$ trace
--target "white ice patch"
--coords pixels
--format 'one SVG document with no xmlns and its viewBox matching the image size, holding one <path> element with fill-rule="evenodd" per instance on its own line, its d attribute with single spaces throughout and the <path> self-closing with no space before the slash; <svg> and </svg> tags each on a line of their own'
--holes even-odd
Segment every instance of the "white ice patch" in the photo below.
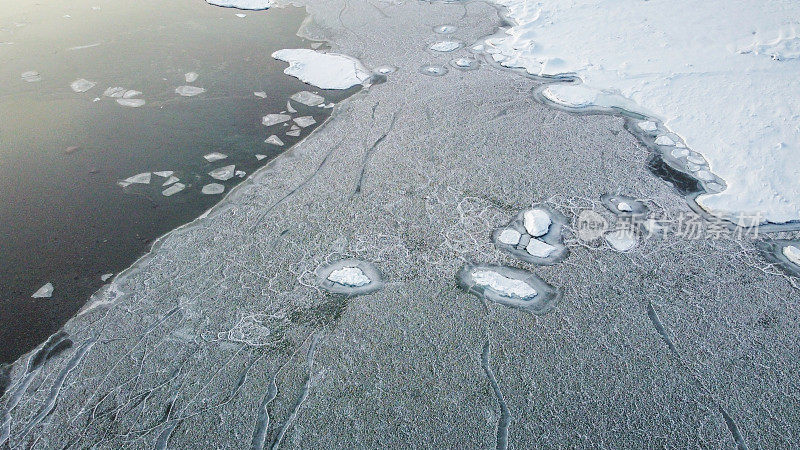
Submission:
<svg viewBox="0 0 800 450">
<path fill-rule="evenodd" d="M 272 5 L 272 0 L 206 0 L 207 3 L 216 6 L 234 8 L 244 10 L 264 10 L 270 8 Z"/>
<path fill-rule="evenodd" d="M 328 280 L 345 286 L 356 287 L 364 286 L 370 283 L 371 281 L 361 269 L 356 267 L 345 267 L 343 268 L 332 271 L 327 278 Z"/>
<path fill-rule="evenodd" d="M 195 96 L 205 92 L 205 89 L 200 87 L 192 86 L 184 85 L 186 86 L 181 86 L 175 89 L 176 93 L 182 96 L 187 97 Z"/>
<path fill-rule="evenodd" d="M 124 182 L 131 184 L 135 183 L 142 184 L 149 184 L 151 181 L 151 172 L 144 172 L 146 173 L 141 173 L 130 177 L 125 179 Z"/>
<path fill-rule="evenodd" d="M 607 0 L 494 0 L 505 7 L 511 27 L 486 40 L 485 49 L 503 66 L 522 68 L 535 75 L 552 76 L 575 74 L 586 89 L 550 87 L 548 98 L 583 105 L 613 106 L 645 113 L 659 120 L 689 147 L 705 156 L 712 172 L 726 181 L 727 189 L 718 193 L 701 195 L 696 201 L 707 211 L 722 217 L 763 212 L 763 219 L 778 223 L 800 219 L 800 125 L 800 42 L 796 33 L 800 26 L 800 2 L 793 0 L 742 0 L 732 7 L 728 0 L 623 1 Z"/>
<path fill-rule="evenodd" d="M 523 281 L 510 278 L 493 271 L 485 270 L 480 270 L 472 273 L 472 277 L 475 283 L 488 287 L 507 297 L 514 298 L 527 299 L 537 296 L 537 291 L 527 283 Z"/>
<path fill-rule="evenodd" d="M 279 138 L 275 135 L 271 135 L 263 142 L 270 144 L 278 146 L 284 146 L 284 142 Z"/>
<path fill-rule="evenodd" d="M 183 183 L 177 182 L 168 187 L 164 190 L 162 192 L 163 195 L 168 197 L 173 195 L 185 189 L 186 186 Z"/>
<path fill-rule="evenodd" d="M 366 83 L 371 77 L 370 72 L 356 59 L 345 55 L 333 53 L 324 53 L 308 49 L 283 49 L 273 53 L 272 57 L 289 63 L 289 67 L 285 69 L 284 73 L 295 77 L 306 83 L 325 89 L 346 89 L 357 85 Z"/>
<path fill-rule="evenodd" d="M 39 73 L 35 71 L 26 71 L 21 74 L 21 79 L 26 82 L 36 82 L 41 81 L 41 77 Z"/>
<path fill-rule="evenodd" d="M 186 83 L 192 83 L 196 81 L 199 77 L 199 75 L 195 72 L 189 72 L 184 75 Z"/>
<path fill-rule="evenodd" d="M 526 247 L 526 251 L 531 255 L 538 258 L 546 258 L 553 254 L 557 249 L 556 247 L 538 239 L 532 238 Z"/>
<path fill-rule="evenodd" d="M 140 107 L 146 104 L 146 102 L 144 99 L 126 98 L 115 99 L 117 103 L 122 106 L 136 108 Z"/>
<path fill-rule="evenodd" d="M 262 117 L 262 125 L 266 126 L 270 126 L 289 121 L 291 118 L 291 116 L 284 114 L 269 114 Z"/>
<path fill-rule="evenodd" d="M 322 104 L 325 100 L 323 97 L 308 91 L 302 91 L 292 95 L 290 98 L 293 100 L 303 104 L 307 106 L 316 106 Z"/>
<path fill-rule="evenodd" d="M 634 233 L 628 230 L 617 230 L 605 234 L 606 241 L 616 250 L 620 252 L 626 252 L 634 248 L 637 244 L 637 239 Z"/>
<path fill-rule="evenodd" d="M 666 135 L 660 135 L 662 136 L 658 136 L 655 140 L 655 145 L 671 146 L 675 146 L 675 143 L 673 139 Z"/>
<path fill-rule="evenodd" d="M 654 132 L 657 130 L 657 126 L 655 122 L 651 121 L 642 121 L 637 124 L 640 129 L 647 132 Z"/>
<path fill-rule="evenodd" d="M 782 250 L 783 255 L 791 262 L 799 266 L 800 266 L 800 248 L 792 245 L 786 245 Z"/>
<path fill-rule="evenodd" d="M 31 297 L 34 298 L 50 298 L 52 295 L 54 290 L 54 286 L 48 282 L 37 290 Z"/>
<path fill-rule="evenodd" d="M 71 89 L 76 93 L 80 93 L 88 91 L 96 85 L 96 83 L 85 79 L 77 79 L 70 84 Z"/>
<path fill-rule="evenodd" d="M 552 222 L 548 213 L 541 209 L 532 209 L 525 212 L 523 217 L 524 219 L 524 225 L 527 232 L 532 236 L 536 237 L 541 236 L 547 233 Z"/>
<path fill-rule="evenodd" d="M 633 211 L 633 210 L 630 204 L 626 202 L 622 201 L 620 201 L 616 206 L 617 210 L 621 212 L 629 212 Z"/>
<path fill-rule="evenodd" d="M 204 155 L 204 159 L 205 159 L 209 162 L 213 162 L 225 159 L 229 156 L 228 155 L 221 153 L 217 152 L 213 152 L 208 154 Z"/>
<path fill-rule="evenodd" d="M 457 41 L 447 40 L 445 41 L 440 41 L 433 44 L 429 47 L 431 50 L 439 52 L 451 52 L 461 47 L 461 43 Z"/>
<path fill-rule="evenodd" d="M 267 155 L 260 154 L 256 154 L 255 156 L 258 161 L 260 161 L 268 157 L 267 156 Z"/>
<path fill-rule="evenodd" d="M 178 177 L 174 176 L 169 176 L 169 178 L 161 185 L 164 186 L 168 186 L 177 182 L 181 180 Z"/>
<path fill-rule="evenodd" d="M 289 136 L 295 137 L 299 137 L 300 133 L 300 130 L 298 129 L 296 130 L 291 130 L 286 132 L 286 135 Z"/>
<path fill-rule="evenodd" d="M 519 244 L 521 237 L 521 233 L 513 229 L 509 228 L 502 231 L 498 237 L 498 240 L 503 244 L 515 246 Z"/>
<path fill-rule="evenodd" d="M 235 165 L 229 165 L 209 172 L 209 175 L 213 178 L 218 180 L 225 181 L 230 179 L 234 176 L 235 172 Z"/>
<path fill-rule="evenodd" d="M 106 273 L 101 276 L 101 281 L 105 282 L 106 281 L 110 279 L 115 274 L 111 273 Z"/>
<path fill-rule="evenodd" d="M 254 96 L 265 99 L 267 98 L 267 93 L 263 91 L 258 91 L 253 93 L 254 95 Z"/>
<path fill-rule="evenodd" d="M 301 116 L 303 117 L 298 117 L 292 120 L 297 124 L 297 125 L 303 128 L 310 126 L 316 123 L 316 121 L 313 117 L 309 116 Z"/>
<path fill-rule="evenodd" d="M 217 183 L 209 183 L 211 184 L 204 185 L 201 190 L 202 194 L 209 195 L 217 195 L 223 193 L 225 189 L 224 185 Z"/>
<path fill-rule="evenodd" d="M 157 171 L 153 172 L 153 174 L 164 178 L 172 176 L 174 173 L 174 171 L 169 170 L 167 171 Z"/>
</svg>

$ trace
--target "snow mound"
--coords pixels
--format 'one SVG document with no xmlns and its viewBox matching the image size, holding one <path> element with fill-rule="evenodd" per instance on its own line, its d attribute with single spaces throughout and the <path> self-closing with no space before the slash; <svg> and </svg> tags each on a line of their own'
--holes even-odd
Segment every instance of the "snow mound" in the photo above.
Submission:
<svg viewBox="0 0 800 450">
<path fill-rule="evenodd" d="M 284 73 L 297 78 L 306 83 L 325 89 L 346 89 L 361 84 L 366 84 L 371 77 L 370 72 L 356 59 L 346 55 L 331 53 L 324 53 L 308 49 L 283 49 L 273 53 L 271 57 L 289 63 L 289 67 L 285 68 Z"/>
</svg>

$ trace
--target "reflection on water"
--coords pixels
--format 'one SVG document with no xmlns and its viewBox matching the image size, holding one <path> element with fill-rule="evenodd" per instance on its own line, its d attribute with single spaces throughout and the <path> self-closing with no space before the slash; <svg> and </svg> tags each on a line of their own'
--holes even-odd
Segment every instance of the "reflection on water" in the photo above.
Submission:
<svg viewBox="0 0 800 450">
<path fill-rule="evenodd" d="M 327 107 L 286 101 L 292 94 L 307 90 L 323 96 L 329 106 L 352 92 L 318 91 L 282 73 L 285 63 L 273 60 L 269 54 L 281 48 L 308 48 L 319 45 L 295 36 L 305 13 L 299 8 L 275 8 L 265 11 L 242 11 L 212 6 L 201 0 L 119 2 L 104 0 L 58 0 L 51 2 L 5 2 L 0 12 L 0 200 L 0 361 L 10 361 L 34 347 L 69 319 L 101 284 L 105 274 L 120 272 L 145 251 L 154 238 L 196 217 L 248 174 L 319 125 L 331 111 Z M 267 128 L 260 123 L 262 115 L 284 113 L 296 109 L 293 118 L 308 117 Z M 48 282 L 54 287 L 51 297 L 30 297 Z M 225 176 L 211 176 L 224 168 Z"/>
</svg>

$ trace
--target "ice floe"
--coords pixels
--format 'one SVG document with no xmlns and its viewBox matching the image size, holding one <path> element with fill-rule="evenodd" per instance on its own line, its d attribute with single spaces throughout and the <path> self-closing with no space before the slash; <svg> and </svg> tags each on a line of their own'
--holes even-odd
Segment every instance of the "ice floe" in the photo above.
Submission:
<svg viewBox="0 0 800 450">
<path fill-rule="evenodd" d="M 790 274 L 796 277 L 800 277 L 800 241 L 796 240 L 785 240 L 778 239 L 774 240 L 757 241 L 756 245 L 765 257 L 771 262 L 777 265 Z"/>
<path fill-rule="evenodd" d="M 174 176 L 169 176 L 162 185 L 163 186 L 168 186 L 177 182 L 181 180 L 176 176 L 172 175 Z"/>
<path fill-rule="evenodd" d="M 211 183 L 203 186 L 201 190 L 202 194 L 209 195 L 217 195 L 223 193 L 225 189 L 224 185 L 217 183 Z"/>
<path fill-rule="evenodd" d="M 224 167 L 213 170 L 208 174 L 213 178 L 218 180 L 225 181 L 231 179 L 235 174 L 235 165 L 229 165 Z"/>
<path fill-rule="evenodd" d="M 48 282 L 37 290 L 36 292 L 32 294 L 31 298 L 50 298 L 54 292 L 54 288 L 53 284 Z"/>
<path fill-rule="evenodd" d="M 646 132 L 650 132 L 651 133 L 657 131 L 657 126 L 655 122 L 651 121 L 642 121 L 637 124 L 637 125 L 640 129 Z"/>
<path fill-rule="evenodd" d="M 278 146 L 284 146 L 284 142 L 278 137 L 275 135 L 271 135 L 263 142 L 270 144 Z"/>
<path fill-rule="evenodd" d="M 479 297 L 498 304 L 521 309 L 537 314 L 542 314 L 552 309 L 560 296 L 557 290 L 532 273 L 522 270 L 510 267 L 491 265 L 475 265 L 467 264 L 457 274 L 458 283 L 461 288 Z"/>
<path fill-rule="evenodd" d="M 440 41 L 430 45 L 428 49 L 438 52 L 451 52 L 458 49 L 462 47 L 463 44 L 461 42 L 453 40 L 443 40 L 445 41 Z"/>
<path fill-rule="evenodd" d="M 286 135 L 289 136 L 295 137 L 299 137 L 300 133 L 300 130 L 298 129 L 294 130 L 291 130 L 286 132 Z"/>
<path fill-rule="evenodd" d="M 271 126 L 289 121 L 291 118 L 291 116 L 286 114 L 268 114 L 262 117 L 262 125 L 267 126 Z"/>
<path fill-rule="evenodd" d="M 295 118 L 292 120 L 300 127 L 304 128 L 312 125 L 316 123 L 316 121 L 313 117 L 309 116 L 303 116 Z"/>
<path fill-rule="evenodd" d="M 135 108 L 140 107 L 146 104 L 146 102 L 144 99 L 128 98 L 115 99 L 117 103 L 122 106 Z"/>
<path fill-rule="evenodd" d="M 111 273 L 106 273 L 101 276 L 101 281 L 103 281 L 104 282 L 109 280 L 115 274 Z"/>
<path fill-rule="evenodd" d="M 34 71 L 26 71 L 21 74 L 21 79 L 26 82 L 37 82 L 42 80 L 41 76 L 38 72 Z"/>
<path fill-rule="evenodd" d="M 522 237 L 521 233 L 514 229 L 507 228 L 502 230 L 499 234 L 497 238 L 500 243 L 507 245 L 514 246 L 518 245 Z"/>
<path fill-rule="evenodd" d="M 205 89 L 200 87 L 186 85 L 184 86 L 180 86 L 175 89 L 175 93 L 185 97 L 189 97 L 198 95 L 205 92 Z"/>
<path fill-rule="evenodd" d="M 209 162 L 213 162 L 225 159 L 229 156 L 228 155 L 218 152 L 213 152 L 202 156 Z"/>
<path fill-rule="evenodd" d="M 456 25 L 444 24 L 434 27 L 434 32 L 440 34 L 450 34 L 454 33 L 457 29 Z"/>
<path fill-rule="evenodd" d="M 534 208 L 523 212 L 523 220 L 524 226 L 528 234 L 534 237 L 538 237 L 547 233 L 552 222 L 548 212 L 539 208 Z"/>
<path fill-rule="evenodd" d="M 123 181 L 129 184 L 150 184 L 152 176 L 151 172 L 143 172 L 145 173 L 140 173 L 127 178 Z"/>
<path fill-rule="evenodd" d="M 431 76 L 442 76 L 448 73 L 448 69 L 444 66 L 438 65 L 424 65 L 418 70 L 423 74 Z"/>
<path fill-rule="evenodd" d="M 258 161 L 260 161 L 268 157 L 267 156 L 267 155 L 260 154 L 256 154 L 255 156 Z"/>
<path fill-rule="evenodd" d="M 321 104 L 325 102 L 325 98 L 321 96 L 308 91 L 303 91 L 293 94 L 290 98 L 293 100 L 307 106 L 316 106 Z"/>
<path fill-rule="evenodd" d="M 151 172 L 155 175 L 164 178 L 171 177 L 174 173 L 174 171 L 170 170 L 166 170 L 168 171 L 157 171 Z"/>
<path fill-rule="evenodd" d="M 608 210 L 617 215 L 622 216 L 645 216 L 649 211 L 649 209 L 644 202 L 628 196 L 622 195 L 616 195 L 606 194 L 601 196 L 601 202 Z"/>
<path fill-rule="evenodd" d="M 292 107 L 291 102 L 287 100 L 286 105 L 286 110 L 290 113 L 295 113 L 298 111 Z"/>
<path fill-rule="evenodd" d="M 387 75 L 393 73 L 397 71 L 397 67 L 389 65 L 383 65 L 375 67 L 374 72 L 383 75 Z"/>
<path fill-rule="evenodd" d="M 81 78 L 74 81 L 69 85 L 74 92 L 79 93 L 85 92 L 93 88 L 97 83 Z"/>
<path fill-rule="evenodd" d="M 567 256 L 568 250 L 563 243 L 562 228 L 566 221 L 564 216 L 551 208 L 544 205 L 539 205 L 520 212 L 509 224 L 494 231 L 492 236 L 496 246 L 501 250 L 506 252 L 519 259 L 530 263 L 542 265 L 551 265 L 561 261 Z"/>
<path fill-rule="evenodd" d="M 185 81 L 187 83 L 192 83 L 196 81 L 199 77 L 199 75 L 195 72 L 189 72 L 184 75 Z"/>
<path fill-rule="evenodd" d="M 450 61 L 451 66 L 461 70 L 469 70 L 476 69 L 481 65 L 477 59 L 469 57 L 461 57 L 459 58 L 455 58 Z"/>
<path fill-rule="evenodd" d="M 557 247 L 556 247 L 538 239 L 532 238 L 528 243 L 528 244 L 524 249 L 531 255 L 538 258 L 546 258 L 550 257 L 553 253 L 557 251 Z"/>
<path fill-rule="evenodd" d="M 285 68 L 284 73 L 295 77 L 306 83 L 325 89 L 345 89 L 368 82 L 372 75 L 357 59 L 345 55 L 333 53 L 324 53 L 309 49 L 283 49 L 273 53 L 272 57 L 289 63 L 289 67 Z"/>
<path fill-rule="evenodd" d="M 791 262 L 796 265 L 800 266 L 800 248 L 794 245 L 786 245 L 782 250 L 783 255 Z"/>
<path fill-rule="evenodd" d="M 368 262 L 355 259 L 346 259 L 322 266 L 316 271 L 317 281 L 321 288 L 333 293 L 348 295 L 357 295 L 375 292 L 383 287 L 383 277 L 379 270 L 372 264 Z"/>
<path fill-rule="evenodd" d="M 510 25 L 484 41 L 484 49 L 495 62 L 507 67 L 526 69 L 530 74 L 549 77 L 575 76 L 583 82 L 549 87 L 542 93 L 551 100 L 573 106 L 603 107 L 640 113 L 679 136 L 686 146 L 703 154 L 724 190 L 716 193 L 705 193 L 696 198 L 697 204 L 712 214 L 733 220 L 738 214 L 763 213 L 763 220 L 778 223 L 800 220 L 800 157 L 800 81 L 800 39 L 797 34 L 800 2 L 789 0 L 766 2 L 749 0 L 737 3 L 735 9 L 725 0 L 711 0 L 700 3 L 689 0 L 620 2 L 608 0 L 540 0 L 494 0 L 505 8 Z M 657 131 L 645 120 L 646 132 Z M 688 15 L 674 12 L 691 11 Z"/>
<path fill-rule="evenodd" d="M 168 197 L 173 195 L 184 190 L 186 186 L 183 183 L 177 182 L 173 184 L 172 184 L 164 190 L 162 192 L 163 195 Z"/>
<path fill-rule="evenodd" d="M 257 91 L 253 93 L 254 95 L 254 96 L 265 99 L 267 98 L 267 93 L 263 91 Z"/>
<path fill-rule="evenodd" d="M 273 0 L 206 0 L 207 3 L 216 6 L 232 8 L 244 10 L 264 10 L 269 8 L 273 5 Z"/>
<path fill-rule="evenodd" d="M 626 252 L 631 250 L 637 245 L 638 241 L 636 234 L 630 230 L 617 230 L 608 232 L 603 236 L 612 248 L 620 252 Z"/>
</svg>

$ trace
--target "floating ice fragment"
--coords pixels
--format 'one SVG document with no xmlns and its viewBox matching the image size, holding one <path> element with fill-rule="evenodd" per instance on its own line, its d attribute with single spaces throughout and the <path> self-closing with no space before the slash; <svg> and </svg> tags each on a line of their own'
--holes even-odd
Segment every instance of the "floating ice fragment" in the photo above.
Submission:
<svg viewBox="0 0 800 450">
<path fill-rule="evenodd" d="M 678 158 L 689 156 L 690 152 L 688 149 L 684 148 L 675 148 L 670 152 L 673 157 Z"/>
<path fill-rule="evenodd" d="M 74 81 L 70 84 L 71 89 L 76 93 L 80 93 L 88 91 L 96 85 L 96 83 L 82 78 Z"/>
<path fill-rule="evenodd" d="M 289 136 L 295 137 L 299 137 L 300 133 L 300 130 L 298 129 L 296 130 L 291 130 L 286 132 L 286 135 Z"/>
<path fill-rule="evenodd" d="M 613 213 L 618 215 L 629 216 L 633 215 L 638 216 L 646 215 L 649 210 L 649 208 L 641 201 L 628 196 L 620 195 L 612 195 L 606 194 L 601 196 L 601 201 L 606 208 Z"/>
<path fill-rule="evenodd" d="M 675 141 L 668 136 L 666 135 L 662 135 L 655 139 L 655 144 L 659 145 L 668 146 L 675 146 Z"/>
<path fill-rule="evenodd" d="M 464 70 L 468 70 L 475 69 L 479 67 L 479 63 L 477 59 L 465 57 L 461 57 L 463 58 L 458 58 L 454 59 L 450 62 L 452 66 L 458 69 Z"/>
<path fill-rule="evenodd" d="M 635 234 L 629 230 L 617 230 L 606 233 L 604 237 L 611 247 L 620 252 L 626 252 L 634 248 L 637 244 L 637 239 Z"/>
<path fill-rule="evenodd" d="M 235 174 L 235 165 L 229 165 L 209 172 L 209 175 L 213 178 L 218 180 L 225 181 L 231 179 Z"/>
<path fill-rule="evenodd" d="M 503 244 L 515 246 L 519 244 L 521 236 L 521 233 L 513 229 L 505 229 L 499 234 L 498 238 L 499 242 L 503 243 Z"/>
<path fill-rule="evenodd" d="M 421 73 L 431 76 L 442 76 L 448 73 L 448 69 L 446 67 L 438 65 L 424 65 L 419 69 Z"/>
<path fill-rule="evenodd" d="M 36 82 L 41 81 L 41 77 L 39 73 L 35 71 L 26 71 L 21 74 L 21 77 L 23 81 L 28 82 Z"/>
<path fill-rule="evenodd" d="M 145 172 L 130 177 L 125 179 L 124 181 L 130 184 L 136 183 L 141 184 L 149 184 L 151 181 L 151 172 Z"/>
<path fill-rule="evenodd" d="M 329 103 L 325 105 L 324 108 L 329 109 L 333 108 L 336 105 L 333 103 Z"/>
<path fill-rule="evenodd" d="M 187 86 L 181 86 L 175 89 L 176 93 L 182 96 L 187 97 L 195 96 L 204 92 L 206 89 L 198 87 L 185 85 Z"/>
<path fill-rule="evenodd" d="M 289 121 L 291 118 L 291 116 L 284 114 L 269 114 L 262 117 L 262 125 L 266 126 L 270 126 Z"/>
<path fill-rule="evenodd" d="M 235 176 L 242 178 L 246 176 L 246 172 L 242 170 L 236 170 L 235 172 Z"/>
<path fill-rule="evenodd" d="M 92 43 L 94 44 L 90 44 L 84 45 L 71 47 L 66 50 L 70 51 L 74 51 L 86 49 L 96 47 L 101 45 L 101 43 Z"/>
<path fill-rule="evenodd" d="M 631 206 L 631 205 L 624 201 L 620 201 L 616 206 L 617 210 L 623 212 L 632 212 L 633 210 Z"/>
<path fill-rule="evenodd" d="M 143 99 L 127 98 L 123 98 L 119 99 L 115 99 L 117 103 L 122 106 L 131 107 L 135 108 L 143 106 L 147 102 Z"/>
<path fill-rule="evenodd" d="M 434 27 L 434 32 L 440 34 L 451 34 L 455 32 L 457 28 L 455 25 L 445 24 Z"/>
<path fill-rule="evenodd" d="M 134 90 L 128 90 L 123 94 L 122 98 L 127 99 L 129 99 L 137 96 L 142 94 L 142 92 Z"/>
<path fill-rule="evenodd" d="M 177 182 L 181 180 L 178 177 L 174 176 L 169 176 L 169 178 L 161 185 L 164 186 L 168 186 Z"/>
<path fill-rule="evenodd" d="M 259 161 L 265 158 L 267 158 L 267 155 L 260 154 L 256 154 L 255 156 Z"/>
<path fill-rule="evenodd" d="M 547 258 L 553 254 L 557 249 L 556 247 L 540 240 L 535 238 L 531 238 L 529 242 L 525 249 L 531 255 L 538 258 Z"/>
<path fill-rule="evenodd" d="M 335 283 L 338 283 L 342 285 L 353 287 L 360 287 L 370 283 L 370 279 L 366 276 L 362 270 L 357 267 L 345 267 L 340 269 L 334 270 L 328 275 L 327 279 Z"/>
<path fill-rule="evenodd" d="M 278 146 L 284 146 L 284 142 L 279 138 L 275 135 L 271 135 L 263 142 L 270 144 Z"/>
<path fill-rule="evenodd" d="M 186 83 L 192 83 L 196 81 L 199 77 L 199 75 L 195 72 L 189 72 L 185 74 L 185 79 Z"/>
<path fill-rule="evenodd" d="M 382 65 L 375 68 L 374 71 L 379 74 L 384 75 L 390 74 L 396 72 L 397 68 L 393 66 L 387 65 Z"/>
<path fill-rule="evenodd" d="M 201 190 L 202 194 L 209 195 L 217 195 L 223 193 L 225 189 L 224 185 L 217 183 L 209 183 L 211 184 L 204 185 Z"/>
<path fill-rule="evenodd" d="M 284 73 L 298 78 L 304 82 L 325 89 L 347 89 L 354 86 L 367 83 L 371 77 L 370 72 L 356 59 L 345 55 L 333 53 L 324 53 L 309 49 L 283 49 L 273 53 L 272 57 L 289 63 L 289 67 L 285 68 Z"/>
<path fill-rule="evenodd" d="M 174 173 L 174 171 L 169 170 L 167 171 L 157 171 L 153 172 L 153 174 L 164 178 L 172 176 Z"/>
<path fill-rule="evenodd" d="M 209 162 L 213 162 L 225 159 L 229 156 L 228 155 L 221 153 L 217 152 L 214 152 L 204 155 L 204 158 Z"/>
<path fill-rule="evenodd" d="M 164 190 L 162 192 L 163 195 L 168 197 L 173 195 L 185 189 L 186 186 L 183 183 L 177 182 L 168 187 Z"/>
<path fill-rule="evenodd" d="M 267 93 L 263 91 L 258 91 L 253 93 L 254 95 L 254 96 L 265 99 L 267 98 Z"/>
<path fill-rule="evenodd" d="M 651 121 L 642 121 L 637 124 L 638 127 L 642 130 L 648 132 L 653 132 L 657 131 L 657 126 L 655 122 Z"/>
<path fill-rule="evenodd" d="M 502 275 L 494 271 L 486 270 L 479 270 L 472 273 L 473 280 L 480 285 L 486 286 L 498 292 L 502 295 L 513 298 L 517 298 L 525 300 L 536 296 L 537 292 L 533 287 L 521 280 L 510 278 Z"/>
<path fill-rule="evenodd" d="M 468 264 L 458 271 L 457 277 L 459 286 L 466 291 L 484 299 L 510 307 L 523 309 L 536 314 L 542 314 L 552 309 L 560 296 L 557 290 L 532 273 L 510 267 L 489 265 L 472 265 Z"/>
<path fill-rule="evenodd" d="M 114 274 L 112 273 L 106 273 L 101 276 L 101 281 L 105 282 L 106 281 L 110 279 Z"/>
<path fill-rule="evenodd" d="M 34 298 L 50 298 L 52 295 L 54 290 L 54 286 L 48 282 L 37 290 L 31 297 Z"/>
<path fill-rule="evenodd" d="M 310 126 L 316 123 L 316 121 L 313 117 L 309 116 L 301 116 L 303 117 L 298 117 L 292 120 L 297 124 L 297 125 L 303 128 Z"/>
<path fill-rule="evenodd" d="M 523 219 L 524 217 L 524 224 L 525 228 L 530 235 L 534 237 L 538 237 L 547 233 L 552 222 L 548 213 L 542 209 L 536 208 L 524 212 Z"/>
<path fill-rule="evenodd" d="M 353 259 L 347 259 L 330 264 L 319 268 L 316 272 L 318 284 L 324 289 L 337 294 L 356 295 L 373 292 L 383 287 L 383 277 L 374 265 L 365 261 Z"/>
<path fill-rule="evenodd" d="M 246 16 L 246 14 L 240 13 L 236 13 L 235 16 L 239 18 L 245 18 Z"/>
<path fill-rule="evenodd" d="M 793 245 L 788 245 L 782 248 L 782 252 L 785 257 L 791 262 L 796 265 L 800 266 L 800 248 Z"/>
<path fill-rule="evenodd" d="M 294 94 L 290 97 L 293 100 L 303 104 L 307 106 L 316 106 L 325 102 L 324 97 L 318 95 L 308 91 L 302 91 Z"/>
<path fill-rule="evenodd" d="M 264 10 L 270 8 L 272 5 L 272 0 L 206 0 L 207 3 L 216 6 L 240 9 L 243 10 Z"/>
<path fill-rule="evenodd" d="M 103 96 L 115 98 L 122 98 L 122 97 L 126 91 L 126 88 L 122 87 L 109 87 L 103 92 Z"/>
<path fill-rule="evenodd" d="M 444 41 L 440 41 L 433 44 L 429 46 L 430 49 L 437 52 L 451 52 L 461 47 L 462 43 L 458 41 L 450 40 L 446 40 Z"/>
</svg>

